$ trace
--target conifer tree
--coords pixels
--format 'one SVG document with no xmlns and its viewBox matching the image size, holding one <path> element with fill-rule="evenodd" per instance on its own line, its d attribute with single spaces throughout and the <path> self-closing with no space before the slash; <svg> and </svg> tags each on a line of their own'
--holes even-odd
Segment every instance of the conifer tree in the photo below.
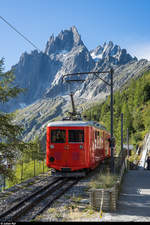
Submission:
<svg viewBox="0 0 150 225">
<path fill-rule="evenodd" d="M 13 124 L 14 114 L 12 113 L 5 113 L 1 111 L 0 112 L 0 175 L 4 175 L 5 177 L 9 177 L 11 180 L 13 177 L 13 172 L 12 168 L 20 154 L 25 148 L 26 144 L 20 140 L 20 136 L 22 131 L 22 129 L 20 126 L 16 125 Z M 11 70 L 7 72 L 3 72 L 4 70 L 4 60 L 3 57 L 0 61 L 0 103 L 5 104 L 5 102 L 7 102 L 11 99 L 15 97 L 20 93 L 23 92 L 24 89 L 18 87 L 14 85 L 15 76 L 13 75 L 13 71 Z"/>
</svg>

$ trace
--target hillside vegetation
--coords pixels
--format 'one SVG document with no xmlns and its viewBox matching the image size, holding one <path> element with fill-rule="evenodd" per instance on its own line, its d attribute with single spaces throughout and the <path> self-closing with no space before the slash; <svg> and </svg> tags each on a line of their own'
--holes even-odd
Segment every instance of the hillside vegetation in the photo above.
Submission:
<svg viewBox="0 0 150 225">
<path fill-rule="evenodd" d="M 21 176 L 21 180 L 26 179 L 33 175 L 33 169 L 29 168 L 34 164 L 35 169 L 35 163 L 42 164 L 44 170 L 44 166 L 45 155 L 41 150 L 40 140 L 36 136 L 32 141 L 28 142 L 24 142 L 21 138 L 24 130 L 22 124 L 18 124 L 18 125 L 14 123 L 15 117 L 17 113 L 4 113 L 0 108 L 0 191 L 3 185 L 5 189 L 5 180 L 8 187 L 9 187 L 19 181 Z M 21 88 L 14 85 L 15 77 L 12 70 L 8 71 L 9 72 L 4 72 L 4 61 L 3 57 L 0 61 L 0 104 L 6 104 L 11 99 L 13 99 L 26 90 Z M 42 172 L 39 165 L 36 174 Z M 23 173 L 23 163 L 24 165 L 24 176 Z M 26 167 L 27 163 L 28 163 L 28 168 Z M 22 166 L 21 168 L 20 163 Z M 30 162 L 30 166 L 29 165 Z"/>
<path fill-rule="evenodd" d="M 135 80 L 136 79 L 131 79 L 129 83 L 120 90 L 114 93 L 114 135 L 116 139 L 117 147 L 117 151 L 119 151 L 121 143 L 121 112 L 124 116 L 124 123 L 123 127 L 124 135 L 124 143 L 126 142 L 127 128 L 129 129 L 130 140 L 130 144 L 133 144 L 135 148 L 140 144 L 143 139 L 145 134 L 150 130 L 150 70 L 142 75 L 139 79 Z M 98 121 L 103 124 L 104 124 L 107 129 L 110 130 L 110 95 L 106 101 L 101 104 L 98 104 L 92 107 L 87 110 L 83 114 L 87 116 L 87 119 L 90 119 Z"/>
</svg>

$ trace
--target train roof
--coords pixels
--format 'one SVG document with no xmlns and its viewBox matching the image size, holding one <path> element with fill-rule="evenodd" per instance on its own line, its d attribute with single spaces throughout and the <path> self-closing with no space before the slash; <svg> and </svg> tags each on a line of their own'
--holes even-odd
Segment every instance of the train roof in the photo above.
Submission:
<svg viewBox="0 0 150 225">
<path fill-rule="evenodd" d="M 102 125 L 97 122 L 93 121 L 53 121 L 55 122 L 51 122 L 46 126 L 51 127 L 76 127 L 81 126 L 79 127 L 93 126 L 99 129 L 106 130 L 106 128 Z"/>
</svg>

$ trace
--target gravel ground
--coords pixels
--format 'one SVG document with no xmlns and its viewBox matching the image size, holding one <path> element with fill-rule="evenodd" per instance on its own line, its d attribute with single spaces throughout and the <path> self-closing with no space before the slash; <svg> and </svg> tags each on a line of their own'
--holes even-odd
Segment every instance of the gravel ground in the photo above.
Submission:
<svg viewBox="0 0 150 225">
<path fill-rule="evenodd" d="M 40 215 L 35 218 L 34 221 L 39 222 L 56 222 L 83 221 L 100 221 L 103 219 L 100 217 L 100 213 L 96 211 L 92 208 L 90 204 L 90 200 L 89 183 L 93 177 L 94 176 L 98 173 L 100 172 L 100 168 L 97 168 L 96 170 L 91 173 L 88 177 L 83 179 L 75 185 L 69 190 L 60 198 L 54 202 L 50 208 L 49 208 Z"/>
<path fill-rule="evenodd" d="M 88 192 L 87 187 L 90 179 L 84 179 L 74 186 L 61 197 L 60 199 L 56 200 L 50 208 L 40 215 L 36 217 L 34 221 L 42 222 L 59 221 L 67 222 L 68 221 L 87 221 L 94 220 L 90 217 L 93 215 L 94 217 L 95 212 L 90 205 L 89 193 Z"/>
<path fill-rule="evenodd" d="M 82 180 L 58 200 L 46 211 L 42 214 L 36 217 L 34 221 L 48 222 L 55 221 L 60 221 L 67 222 L 71 221 L 100 222 L 150 222 L 150 171 L 142 170 L 129 170 L 125 175 L 123 180 L 122 187 L 117 206 L 117 211 L 112 213 L 104 212 L 100 216 L 100 212 L 93 210 L 90 204 L 89 192 L 88 192 L 87 188 L 90 178 Z"/>
<path fill-rule="evenodd" d="M 0 213 L 4 212 L 7 209 L 11 207 L 19 201 L 26 197 L 40 188 L 46 183 L 47 183 L 50 178 L 49 179 L 50 172 L 44 174 L 40 174 L 40 175 L 27 180 L 10 188 L 5 190 L 6 191 L 0 192 Z"/>
<path fill-rule="evenodd" d="M 90 203 L 89 192 L 89 183 L 92 178 L 93 174 L 87 178 L 85 178 L 78 183 L 69 190 L 59 199 L 54 202 L 50 208 L 49 208 L 40 215 L 36 217 L 33 221 L 40 222 L 67 222 L 72 221 L 99 222 L 150 222 L 150 171 L 144 170 L 129 170 L 125 175 L 123 180 L 122 187 L 117 207 L 117 211 L 112 213 L 104 212 L 100 216 L 100 212 L 93 210 Z M 40 176 L 34 178 L 15 186 L 12 188 L 0 194 L 0 206 L 3 206 L 4 202 L 6 204 L 14 201 L 15 202 L 17 198 L 21 198 L 30 192 L 37 188 L 40 179 L 45 177 Z M 42 176 L 50 176 L 46 174 Z M 31 187 L 27 185 L 32 184 Z"/>
</svg>

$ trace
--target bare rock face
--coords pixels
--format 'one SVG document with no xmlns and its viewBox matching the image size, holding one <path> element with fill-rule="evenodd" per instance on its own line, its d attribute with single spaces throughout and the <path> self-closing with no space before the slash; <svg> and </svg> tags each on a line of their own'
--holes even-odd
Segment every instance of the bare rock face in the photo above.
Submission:
<svg viewBox="0 0 150 225">
<path fill-rule="evenodd" d="M 139 60 L 127 53 L 126 49 L 121 49 L 118 45 L 114 45 L 113 42 L 105 43 L 101 47 L 100 45 L 90 51 L 85 46 L 75 26 L 74 26 L 69 29 L 62 31 L 55 38 L 53 34 L 48 41 L 44 52 L 33 51 L 30 53 L 24 53 L 22 54 L 18 63 L 12 67 L 16 77 L 16 82 L 19 87 L 26 88 L 26 92 L 18 97 L 3 105 L 0 105 L 1 109 L 6 112 L 10 112 L 19 109 L 17 118 L 14 122 L 18 124 L 24 124 L 25 130 L 23 137 L 25 141 L 28 141 L 37 135 L 41 137 L 45 144 L 45 134 L 46 124 L 51 120 L 57 119 L 63 116 L 66 111 L 71 108 L 70 103 L 70 99 L 67 95 L 71 92 L 74 92 L 75 103 L 77 107 L 83 104 L 88 105 L 98 100 L 103 100 L 106 96 L 110 94 L 110 87 L 102 81 L 92 74 L 79 76 L 75 79 L 85 79 L 84 83 L 76 82 L 69 84 L 62 79 L 62 76 L 69 73 L 100 71 L 110 71 L 110 67 L 114 69 L 114 90 L 121 88 L 124 84 L 134 77 L 135 78 L 141 76 L 146 71 L 150 69 L 150 62 L 144 59 Z M 106 74 L 101 74 L 101 78 L 105 79 L 108 83 L 110 80 L 110 73 Z"/>
<path fill-rule="evenodd" d="M 145 71 L 149 69 L 150 63 L 144 59 L 138 61 L 136 57 L 133 57 L 127 53 L 126 49 L 121 49 L 118 45 L 114 45 L 112 41 L 105 43 L 101 46 L 100 45 L 90 51 L 85 46 L 75 26 L 74 26 L 69 29 L 62 31 L 55 38 L 52 34 L 46 44 L 45 51 L 43 52 L 33 51 L 30 53 L 24 53 L 22 54 L 18 63 L 11 67 L 14 69 L 14 73 L 16 77 L 16 82 L 19 87 L 26 88 L 26 92 L 15 99 L 11 100 L 8 104 L 0 105 L 1 109 L 6 112 L 10 112 L 22 108 L 46 98 L 51 99 L 59 97 L 59 96 L 64 97 L 70 93 L 70 91 L 74 92 L 77 100 L 81 99 L 85 101 L 93 101 L 96 99 L 103 98 L 110 93 L 109 87 L 99 79 L 92 75 L 77 76 L 78 79 L 85 79 L 84 83 L 75 82 L 69 85 L 62 80 L 62 76 L 69 73 L 85 72 L 110 70 L 111 66 L 114 70 L 114 89 L 118 89 L 131 78 L 140 76 Z M 101 77 L 107 80 L 105 81 L 110 81 L 110 73 Z"/>
<path fill-rule="evenodd" d="M 16 82 L 19 86 L 27 89 L 25 93 L 20 95 L 18 98 L 14 99 L 7 104 L 1 107 L 4 111 L 9 112 L 27 105 L 31 104 L 41 98 L 46 96 L 51 98 L 62 95 L 68 93 L 68 85 L 62 83 L 62 75 L 66 73 L 80 72 L 85 71 L 90 71 L 95 66 L 95 62 L 92 58 L 88 50 L 83 43 L 77 29 L 73 25 L 69 30 L 61 31 L 57 38 L 52 35 L 46 45 L 45 52 L 32 51 L 30 54 L 26 53 L 26 52 L 22 54 L 18 63 L 12 67 L 14 71 L 16 78 Z"/>
<path fill-rule="evenodd" d="M 78 32 L 75 26 L 74 26 L 67 30 L 61 31 L 57 37 L 55 39 L 54 35 L 50 36 L 50 38 L 46 45 L 45 53 L 48 55 L 54 54 L 62 52 L 68 52 L 72 50 L 72 48 L 76 47 L 80 45 L 84 45 Z"/>
<path fill-rule="evenodd" d="M 119 65 L 123 65 L 132 61 L 137 61 L 137 59 L 135 56 L 133 59 L 131 55 L 127 53 L 126 49 L 121 49 L 120 46 L 116 45 L 114 45 L 112 41 L 109 41 L 109 43 L 104 43 L 104 45 L 102 46 L 99 45 L 97 48 L 90 51 L 91 55 L 96 62 L 107 61 L 119 66 Z"/>
</svg>

